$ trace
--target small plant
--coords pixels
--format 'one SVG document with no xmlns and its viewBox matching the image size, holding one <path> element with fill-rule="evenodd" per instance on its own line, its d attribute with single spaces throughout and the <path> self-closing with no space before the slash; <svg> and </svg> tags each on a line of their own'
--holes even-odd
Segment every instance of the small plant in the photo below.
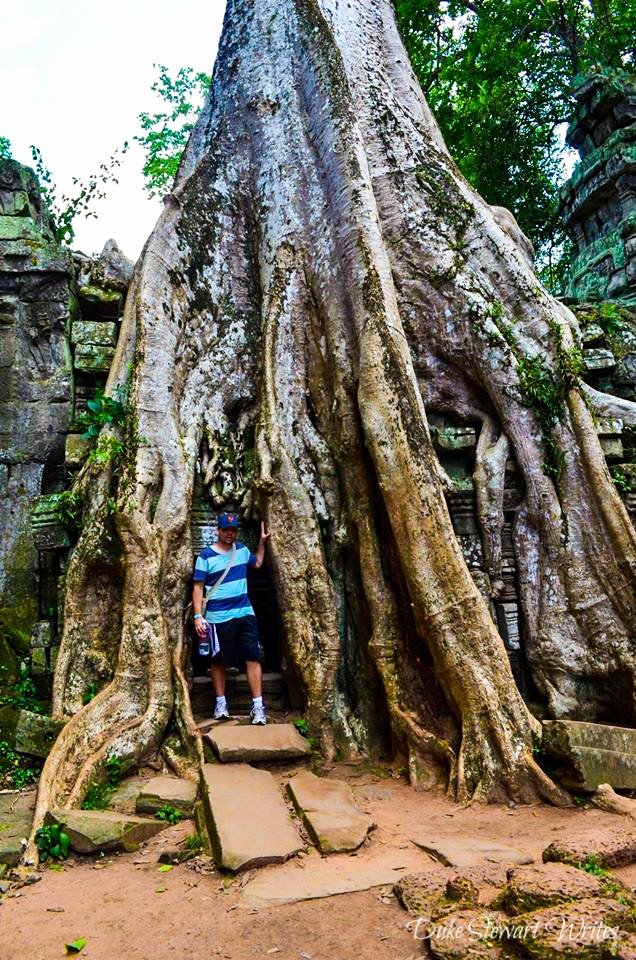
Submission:
<svg viewBox="0 0 636 960">
<path fill-rule="evenodd" d="M 190 851 L 200 851 L 204 849 L 205 845 L 204 839 L 201 833 L 197 832 L 191 834 L 185 839 L 184 844 L 185 848 Z"/>
<path fill-rule="evenodd" d="M 81 806 L 82 810 L 102 810 L 107 806 L 113 789 L 104 783 L 97 783 L 93 782 L 89 786 Z"/>
<path fill-rule="evenodd" d="M 81 523 L 82 505 L 82 498 L 78 491 L 71 489 L 56 494 L 50 498 L 53 506 L 53 516 L 61 525 L 70 530 L 77 529 Z"/>
<path fill-rule="evenodd" d="M 113 789 L 119 786 L 122 776 L 122 762 L 120 758 L 114 755 L 110 755 L 106 760 L 104 764 L 104 768 L 107 776 L 107 785 Z"/>
<path fill-rule="evenodd" d="M 156 819 L 167 822 L 172 825 L 179 823 L 182 818 L 182 813 L 173 806 L 169 804 L 165 804 L 154 813 Z"/>
<path fill-rule="evenodd" d="M 582 865 L 582 869 L 589 874 L 600 877 L 607 877 L 607 872 L 600 863 L 596 855 L 590 853 Z"/>
<path fill-rule="evenodd" d="M 114 755 L 107 757 L 102 766 L 105 776 L 105 780 L 93 781 L 89 786 L 86 794 L 82 803 L 82 809 L 89 810 L 99 810 L 107 807 L 112 794 L 120 784 L 123 770 L 121 759 Z"/>
<path fill-rule="evenodd" d="M 633 477 L 626 475 L 620 467 L 614 467 L 609 470 L 614 484 L 620 493 L 625 494 L 636 492 L 636 482 Z"/>
<path fill-rule="evenodd" d="M 15 682 L 11 690 L 0 697 L 0 706 L 5 705 L 41 714 L 45 712 L 43 707 L 37 699 L 37 692 L 34 682 L 28 672 L 27 668 L 23 665 L 21 668 L 20 678 Z"/>
<path fill-rule="evenodd" d="M 298 718 L 293 721 L 293 724 L 300 734 L 304 737 L 309 738 L 309 729 L 307 721 L 303 718 Z"/>
<path fill-rule="evenodd" d="M 92 701 L 99 692 L 99 687 L 95 681 L 90 681 L 82 699 L 82 703 L 85 705 Z"/>
<path fill-rule="evenodd" d="M 117 438 L 111 435 L 100 435 L 96 446 L 88 455 L 88 461 L 102 465 L 115 461 L 120 457 L 124 450 L 124 444 Z"/>
<path fill-rule="evenodd" d="M 113 392 L 113 396 L 107 396 L 101 388 L 97 389 L 94 397 L 87 402 L 87 410 L 81 413 L 77 422 L 86 429 L 82 436 L 87 439 L 98 437 L 104 425 L 123 425 L 126 412 L 126 389 L 118 385 Z"/>
<path fill-rule="evenodd" d="M 42 827 L 37 830 L 35 835 L 35 839 L 41 860 L 45 861 L 49 859 L 58 860 L 66 859 L 70 851 L 70 837 L 64 830 L 64 825 L 58 823 Z"/>
</svg>

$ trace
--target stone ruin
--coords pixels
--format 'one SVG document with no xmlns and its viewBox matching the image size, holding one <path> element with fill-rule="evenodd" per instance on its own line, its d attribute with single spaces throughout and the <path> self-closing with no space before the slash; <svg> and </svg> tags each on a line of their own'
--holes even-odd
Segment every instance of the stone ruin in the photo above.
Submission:
<svg viewBox="0 0 636 960">
<path fill-rule="evenodd" d="M 89 447 L 78 419 L 98 387 L 104 387 L 114 353 L 124 301 L 133 266 L 111 240 L 97 261 L 73 252 L 57 243 L 53 224 L 32 171 L 13 160 L 0 160 L 0 510 L 2 518 L 0 545 L 0 693 L 16 681 L 24 667 L 35 682 L 38 697 L 47 701 L 56 658 L 61 615 L 60 590 L 70 542 L 59 515 L 56 497 L 69 486 Z"/>
<path fill-rule="evenodd" d="M 636 77 L 620 69 L 600 68 L 581 79 L 575 91 L 576 107 L 575 116 L 567 131 L 566 142 L 579 152 L 580 158 L 571 178 L 561 190 L 561 217 L 573 244 L 573 261 L 566 295 L 576 302 L 620 299 L 624 305 L 636 308 Z"/>
</svg>

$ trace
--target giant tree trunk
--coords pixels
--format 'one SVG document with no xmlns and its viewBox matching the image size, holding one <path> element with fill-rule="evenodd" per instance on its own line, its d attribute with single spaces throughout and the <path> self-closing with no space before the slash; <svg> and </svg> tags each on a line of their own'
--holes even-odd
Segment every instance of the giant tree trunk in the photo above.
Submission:
<svg viewBox="0 0 636 960">
<path fill-rule="evenodd" d="M 51 804 L 79 802 L 98 763 L 111 753 L 136 763 L 161 748 L 171 716 L 185 746 L 183 763 L 196 758 L 183 664 L 183 611 L 191 570 L 189 517 L 195 468 L 213 483 L 229 446 L 255 465 L 242 510 L 266 518 L 273 532 L 270 554 L 289 656 L 303 687 L 309 720 L 328 755 L 338 746 L 364 750 L 389 733 L 407 752 L 414 781 L 432 759 L 445 761 L 454 796 L 564 799 L 532 759 L 539 728 L 515 687 L 505 650 L 454 536 L 444 496 L 444 477 L 430 443 L 425 407 L 483 422 L 476 474 L 488 572 L 496 585 L 501 567 L 501 495 L 507 450 L 515 455 L 527 487 L 515 530 L 529 656 L 554 716 L 599 712 L 608 678 L 620 675 L 633 692 L 634 654 L 627 628 L 634 619 L 634 531 L 608 476 L 588 408 L 578 392 L 572 316 L 546 294 L 512 241 L 454 167 L 414 77 L 386 0 L 229 0 L 210 97 L 190 140 L 173 192 L 137 266 L 110 385 L 131 383 L 124 457 L 80 478 L 87 491 L 84 530 L 67 575 L 65 632 L 55 691 L 56 714 L 72 717 L 44 767 L 37 817 Z M 104 686 L 97 698 L 82 708 L 82 691 L 96 675 Z M 242 481 L 229 479 L 224 495 L 237 498 Z M 550 386 L 549 402 L 536 398 L 536 384 Z M 116 495 L 118 511 L 109 515 L 106 501 Z"/>
</svg>

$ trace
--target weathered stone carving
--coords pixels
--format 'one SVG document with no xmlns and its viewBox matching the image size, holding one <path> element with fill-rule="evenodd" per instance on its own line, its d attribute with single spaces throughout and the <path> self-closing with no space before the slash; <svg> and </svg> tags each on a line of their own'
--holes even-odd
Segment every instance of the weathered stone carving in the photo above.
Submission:
<svg viewBox="0 0 636 960">
<path fill-rule="evenodd" d="M 567 143 L 579 151 L 581 159 L 561 193 L 563 222 L 573 242 L 575 254 L 567 294 L 576 300 L 599 300 L 619 298 L 627 304 L 636 305 L 636 79 L 625 71 L 603 68 L 582 79 L 575 94 L 577 102 L 576 115 L 568 130 Z"/>
</svg>

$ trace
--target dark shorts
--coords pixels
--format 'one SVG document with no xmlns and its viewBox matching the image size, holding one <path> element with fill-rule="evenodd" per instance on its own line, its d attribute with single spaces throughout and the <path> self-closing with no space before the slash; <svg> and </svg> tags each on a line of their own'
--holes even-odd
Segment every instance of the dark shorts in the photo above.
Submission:
<svg viewBox="0 0 636 960">
<path fill-rule="evenodd" d="M 220 653 L 212 659 L 212 663 L 229 667 L 239 667 L 243 661 L 263 661 L 263 649 L 260 643 L 256 617 L 252 615 L 232 619 L 222 623 L 214 624 L 220 647 Z"/>
</svg>

